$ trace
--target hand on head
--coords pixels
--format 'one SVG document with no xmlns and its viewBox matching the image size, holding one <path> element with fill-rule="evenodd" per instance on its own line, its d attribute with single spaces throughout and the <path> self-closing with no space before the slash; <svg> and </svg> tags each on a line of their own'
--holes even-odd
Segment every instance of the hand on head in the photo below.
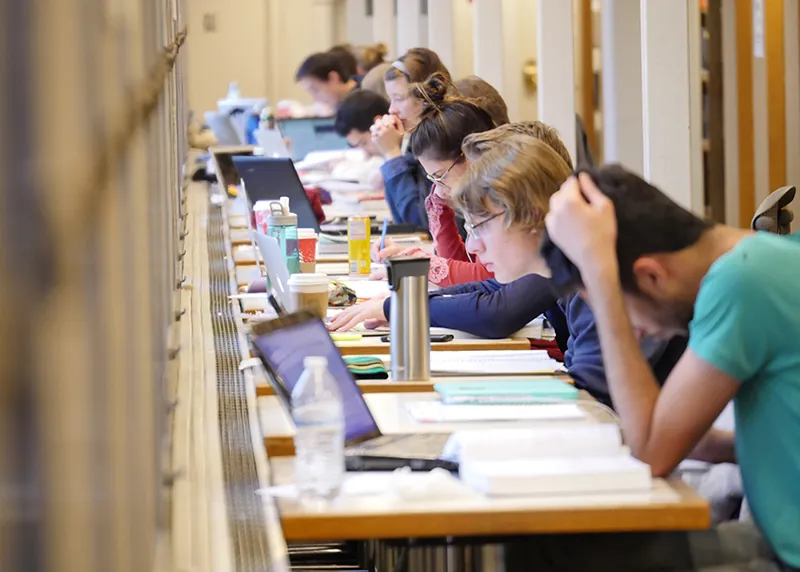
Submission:
<svg viewBox="0 0 800 572">
<path fill-rule="evenodd" d="M 545 218 L 546 228 L 551 239 L 578 268 L 586 280 L 600 272 L 611 271 L 616 274 L 617 257 L 616 252 L 617 224 L 613 203 L 596 185 L 587 173 L 581 173 L 579 178 L 570 177 L 550 199 L 549 212 Z"/>
</svg>

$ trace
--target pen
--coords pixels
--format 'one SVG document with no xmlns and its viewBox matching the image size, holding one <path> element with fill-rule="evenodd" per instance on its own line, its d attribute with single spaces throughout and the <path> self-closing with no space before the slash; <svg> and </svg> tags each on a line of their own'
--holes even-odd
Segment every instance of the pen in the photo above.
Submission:
<svg viewBox="0 0 800 572">
<path fill-rule="evenodd" d="M 385 248 L 385 244 L 386 236 L 388 228 L 388 219 L 384 217 L 381 236 L 380 245 L 380 250 L 383 250 Z"/>
</svg>

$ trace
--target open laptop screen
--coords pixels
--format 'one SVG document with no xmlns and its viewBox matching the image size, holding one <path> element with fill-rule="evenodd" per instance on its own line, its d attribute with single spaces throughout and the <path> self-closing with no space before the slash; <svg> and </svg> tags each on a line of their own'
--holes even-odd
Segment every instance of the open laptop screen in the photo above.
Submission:
<svg viewBox="0 0 800 572">
<path fill-rule="evenodd" d="M 349 146 L 345 138 L 338 135 L 334 129 L 335 117 L 312 117 L 310 118 L 291 118 L 277 120 L 277 126 L 283 136 L 291 141 L 291 153 L 294 160 L 299 161 L 303 159 L 311 152 L 347 149 Z"/>
<path fill-rule="evenodd" d="M 290 159 L 286 158 L 234 156 L 233 161 L 237 170 L 245 184 L 248 197 L 253 204 L 260 200 L 279 200 L 282 195 L 290 198 L 290 210 L 298 216 L 298 228 L 312 228 L 319 233 L 320 227 L 319 222 L 314 212 L 307 194 L 298 176 L 293 163 Z"/>
<path fill-rule="evenodd" d="M 366 436 L 374 436 L 378 434 L 378 428 L 355 380 L 348 369 L 322 321 L 318 319 L 308 319 L 280 327 L 264 333 L 254 333 L 253 340 L 263 358 L 280 377 L 289 393 L 293 391 L 304 369 L 303 360 L 309 356 L 327 357 L 329 371 L 337 382 L 343 398 L 345 422 L 345 438 L 347 442 L 358 440 Z"/>
</svg>

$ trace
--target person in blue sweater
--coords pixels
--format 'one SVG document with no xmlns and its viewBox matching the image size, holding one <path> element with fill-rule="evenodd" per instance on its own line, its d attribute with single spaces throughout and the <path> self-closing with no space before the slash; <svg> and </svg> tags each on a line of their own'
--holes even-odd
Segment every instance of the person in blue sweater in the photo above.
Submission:
<svg viewBox="0 0 800 572">
<path fill-rule="evenodd" d="M 450 74 L 435 52 L 424 48 L 413 48 L 391 64 L 384 78 L 386 89 L 390 102 L 389 113 L 376 121 L 371 129 L 373 139 L 386 160 L 381 169 L 384 181 L 385 196 L 394 222 L 411 224 L 424 231 L 428 231 L 428 221 L 424 201 L 431 187 L 424 170 L 414 156 L 408 152 L 409 133 L 418 125 L 423 102 L 411 96 L 410 89 L 412 83 L 425 81 L 430 75 L 439 72 L 449 79 Z"/>
</svg>

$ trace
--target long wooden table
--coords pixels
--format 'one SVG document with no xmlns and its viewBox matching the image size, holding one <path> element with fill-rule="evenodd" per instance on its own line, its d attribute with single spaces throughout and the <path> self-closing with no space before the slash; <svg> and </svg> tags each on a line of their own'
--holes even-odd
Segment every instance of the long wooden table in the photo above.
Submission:
<svg viewBox="0 0 800 572">
<path fill-rule="evenodd" d="M 399 499 L 391 495 L 352 497 L 341 499 L 323 508 L 306 509 L 295 500 L 277 499 L 286 541 L 349 540 L 498 536 L 562 533 L 682 530 L 704 529 L 710 527 L 710 509 L 708 503 L 683 481 L 656 479 L 652 490 L 646 493 L 581 495 L 552 495 L 537 497 L 488 498 L 464 487 L 457 497 L 442 500 L 430 499 L 416 502 Z M 271 459 L 273 484 L 292 483 L 292 459 Z M 355 478 L 351 472 L 346 478 Z"/>
</svg>

